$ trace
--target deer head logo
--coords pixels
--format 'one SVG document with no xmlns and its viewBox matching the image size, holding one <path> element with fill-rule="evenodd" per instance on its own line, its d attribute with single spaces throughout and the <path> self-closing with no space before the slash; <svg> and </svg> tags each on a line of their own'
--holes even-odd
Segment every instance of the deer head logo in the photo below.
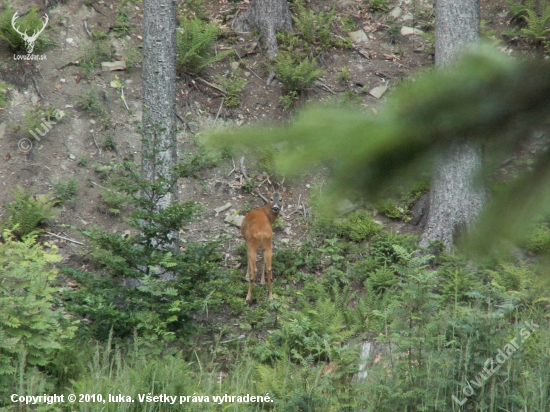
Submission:
<svg viewBox="0 0 550 412">
<path fill-rule="evenodd" d="M 35 41 L 45 28 L 49 20 L 47 13 L 43 18 L 44 20 L 43 27 L 39 30 L 34 30 L 34 32 L 31 36 L 27 35 L 26 31 L 22 33 L 16 25 L 15 22 L 19 15 L 18 11 L 16 11 L 13 16 L 11 21 L 13 29 L 22 37 L 25 43 L 26 49 L 28 54 L 31 54 L 33 50 L 35 45 Z"/>
</svg>

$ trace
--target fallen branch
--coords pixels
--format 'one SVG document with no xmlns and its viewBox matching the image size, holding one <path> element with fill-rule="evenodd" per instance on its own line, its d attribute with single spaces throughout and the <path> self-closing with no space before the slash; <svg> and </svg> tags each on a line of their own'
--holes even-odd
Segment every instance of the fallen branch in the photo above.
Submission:
<svg viewBox="0 0 550 412">
<path fill-rule="evenodd" d="M 42 95 L 36 79 L 33 75 L 32 78 L 32 79 L 35 86 L 37 92 L 41 99 L 42 100 L 44 99 L 43 95 Z"/>
<path fill-rule="evenodd" d="M 220 113 L 225 99 L 225 97 L 223 97 L 220 104 L 219 109 L 215 118 L 213 125 L 213 127 L 216 123 Z"/>
<path fill-rule="evenodd" d="M 236 166 L 233 158 L 232 157 L 233 169 L 229 172 L 228 177 L 236 170 Z"/>
<path fill-rule="evenodd" d="M 83 22 L 86 33 L 88 34 L 90 38 L 94 38 L 93 37 L 91 33 L 88 28 L 87 22 L 85 19 L 84 22 Z"/>
<path fill-rule="evenodd" d="M 76 244 L 84 246 L 84 244 L 75 240 L 65 237 L 57 235 L 53 233 L 49 232 L 44 232 L 44 233 L 54 237 L 68 241 Z"/>
<path fill-rule="evenodd" d="M 199 80 L 210 87 L 219 91 L 225 95 L 227 94 L 227 92 L 213 84 L 197 76 L 196 79 Z"/>
</svg>

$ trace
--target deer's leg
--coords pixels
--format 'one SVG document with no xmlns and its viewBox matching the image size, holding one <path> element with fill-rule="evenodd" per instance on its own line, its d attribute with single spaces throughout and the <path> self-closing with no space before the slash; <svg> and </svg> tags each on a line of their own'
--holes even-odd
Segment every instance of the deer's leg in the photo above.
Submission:
<svg viewBox="0 0 550 412">
<path fill-rule="evenodd" d="M 247 244 L 247 258 L 248 262 L 247 269 L 247 277 L 249 281 L 249 288 L 248 293 L 246 298 L 246 302 L 250 303 L 252 300 L 252 296 L 253 284 L 254 284 L 257 272 L 256 260 L 257 254 L 257 248 L 255 248 L 251 245 Z"/>
<path fill-rule="evenodd" d="M 271 244 L 269 244 L 269 246 L 265 248 L 264 253 L 264 267 L 267 271 L 268 285 L 269 294 L 268 295 L 268 300 L 272 300 L 273 299 L 272 292 L 272 251 Z"/>
<path fill-rule="evenodd" d="M 266 263 L 266 251 L 265 248 L 262 254 L 262 269 L 260 285 L 265 285 L 266 282 L 265 281 Z"/>
</svg>

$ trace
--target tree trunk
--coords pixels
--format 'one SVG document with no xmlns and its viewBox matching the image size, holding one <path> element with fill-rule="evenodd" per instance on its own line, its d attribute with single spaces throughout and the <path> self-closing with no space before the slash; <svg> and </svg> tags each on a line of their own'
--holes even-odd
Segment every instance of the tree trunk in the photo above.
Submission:
<svg viewBox="0 0 550 412">
<path fill-rule="evenodd" d="M 176 60 L 176 7 L 175 0 L 144 0 L 143 5 L 144 10 L 143 29 L 143 61 L 142 65 L 143 87 L 143 106 L 142 177 L 148 181 L 157 183 L 165 179 L 170 182 L 176 182 L 169 169 L 177 163 L 176 116 Z M 167 194 L 158 200 L 157 205 L 159 210 L 165 209 L 176 197 L 177 191 L 172 187 Z"/>
<path fill-rule="evenodd" d="M 257 29 L 261 34 L 261 41 L 262 45 L 266 50 L 269 57 L 273 58 L 277 56 L 277 51 L 278 47 L 276 35 L 280 30 L 292 31 L 292 20 L 288 5 L 287 0 L 252 0 L 245 16 L 245 23 L 252 29 Z"/>
<path fill-rule="evenodd" d="M 451 248 L 459 230 L 468 228 L 479 214 L 487 200 L 487 192 L 477 180 L 482 166 L 482 153 L 480 147 L 458 136 L 448 136 L 452 141 L 447 150 L 435 163 L 427 222 L 420 240 L 420 246 L 428 246 L 430 241 L 441 240 L 447 249 Z M 441 69 L 449 65 L 456 59 L 466 46 L 473 44 L 479 40 L 479 0 L 437 0 L 435 9 L 436 17 L 436 56 L 435 63 L 436 69 Z"/>
</svg>

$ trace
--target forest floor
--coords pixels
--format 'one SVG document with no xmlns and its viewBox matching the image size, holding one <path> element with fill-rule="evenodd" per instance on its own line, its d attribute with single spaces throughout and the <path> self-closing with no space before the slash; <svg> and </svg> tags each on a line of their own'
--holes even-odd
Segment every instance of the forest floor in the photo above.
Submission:
<svg viewBox="0 0 550 412">
<path fill-rule="evenodd" d="M 63 202 L 57 217 L 49 220 L 47 231 L 82 242 L 86 240 L 78 230 L 95 225 L 120 233 L 132 229 L 123 223 L 121 216 L 111 214 L 101 198 L 99 169 L 106 164 L 133 157 L 139 163 L 141 139 L 139 132 L 142 114 L 141 51 L 143 10 L 139 1 L 104 0 L 100 1 L 66 0 L 48 9 L 49 25 L 44 33 L 54 45 L 45 50 L 46 60 L 35 62 L 15 61 L 5 42 L 0 49 L 0 79 L 11 86 L 8 106 L 0 111 L 0 198 L 9 202 L 11 191 L 18 185 L 33 189 L 37 195 L 52 192 L 57 184 L 77 180 L 78 188 L 74 201 Z M 378 86 L 394 87 L 412 75 L 433 66 L 433 46 L 428 36 L 400 34 L 391 27 L 409 26 L 433 33 L 433 8 L 431 2 L 404 0 L 393 1 L 388 11 L 371 12 L 366 1 L 341 0 L 308 2 L 307 6 L 319 11 L 335 7 L 338 18 L 332 34 L 342 37 L 346 36 L 345 23 L 365 32 L 365 40 L 354 44 L 354 49 L 328 48 L 319 60 L 324 71 L 322 78 L 301 96 L 294 108 L 285 111 L 278 100 L 283 94 L 282 84 L 276 79 L 266 86 L 269 68 L 254 33 L 235 32 L 231 26 L 234 16 L 247 10 L 248 2 L 207 1 L 201 6 L 200 13 L 219 25 L 223 33 L 217 44 L 217 50 L 233 50 L 237 53 L 203 70 L 199 78 L 180 76 L 177 83 L 177 111 L 186 124 L 179 123 L 178 141 L 180 152 L 186 155 L 200 151 L 201 138 L 214 126 L 287 121 L 297 107 L 311 101 L 352 101 L 368 110 L 384 104 L 385 95 L 378 99 L 368 92 Z M 215 239 L 228 232 L 233 238 L 225 245 L 228 258 L 232 259 L 235 247 L 242 243 L 238 229 L 224 222 L 225 213 L 244 213 L 262 204 L 260 198 L 245 191 L 230 158 L 224 158 L 211 167 L 204 167 L 192 178 L 180 179 L 178 193 L 181 201 L 193 199 L 202 204 L 202 215 L 190 225 L 184 236 L 194 240 Z M 307 232 L 304 220 L 312 190 L 323 185 L 326 174 L 322 171 L 285 184 L 286 216 L 299 206 L 302 211 L 284 219 L 284 227 L 275 241 L 297 245 Z M 482 30 L 504 53 L 533 54 L 531 45 L 519 40 L 512 43 L 503 40 L 501 35 L 510 25 L 509 5 L 503 0 L 481 0 L 481 17 L 485 22 Z M 21 140 L 29 137 L 25 125 L 25 114 L 38 106 L 44 108 L 52 106 L 64 112 L 65 117 L 28 150 L 22 151 Z M 102 71 L 99 63 L 87 74 L 80 63 L 96 42 L 87 32 L 104 33 L 113 51 L 111 60 L 132 60 L 135 66 L 122 71 Z M 229 109 L 222 104 L 223 95 L 205 82 L 217 84 L 216 75 L 225 75 L 237 67 L 246 82 L 240 106 Z M 253 153 L 244 153 L 244 163 L 255 184 L 266 194 L 269 190 L 270 173 L 269 160 Z M 57 245 L 67 264 L 80 265 L 86 248 L 64 240 L 50 237 L 48 241 Z M 90 90 L 94 91 L 106 114 L 92 116 L 77 103 Z M 394 221 L 378 214 L 377 219 L 396 232 L 418 233 L 419 229 L 403 221 Z M 10 2 L 12 9 L 25 13 L 30 7 L 45 8 L 42 0 L 18 0 Z M 119 90 L 110 86 L 115 79 L 122 83 L 129 110 L 124 107 Z M 213 210 L 229 202 L 231 208 L 219 214 Z M 129 18 L 121 27 L 121 14 Z M 342 76 L 343 69 L 349 71 L 349 77 Z M 239 170 L 239 158 L 233 158 L 236 163 Z"/>
</svg>

